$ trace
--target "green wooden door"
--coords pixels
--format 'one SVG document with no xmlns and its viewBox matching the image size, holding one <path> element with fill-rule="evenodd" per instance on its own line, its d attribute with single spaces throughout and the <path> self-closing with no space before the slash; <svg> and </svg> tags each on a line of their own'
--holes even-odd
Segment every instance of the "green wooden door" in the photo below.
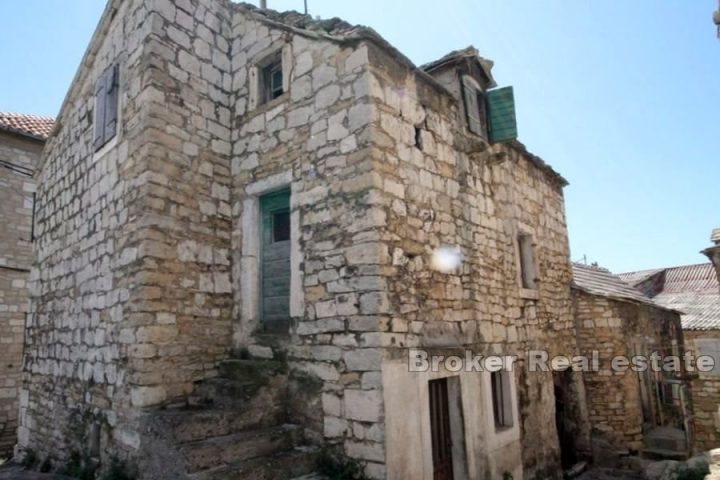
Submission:
<svg viewBox="0 0 720 480">
<path fill-rule="evenodd" d="M 289 309 L 290 283 L 290 191 L 282 191 L 261 197 L 261 214 L 262 218 L 261 241 L 261 315 L 263 330 L 269 332 L 284 333 L 288 331 L 290 314 Z"/>
</svg>

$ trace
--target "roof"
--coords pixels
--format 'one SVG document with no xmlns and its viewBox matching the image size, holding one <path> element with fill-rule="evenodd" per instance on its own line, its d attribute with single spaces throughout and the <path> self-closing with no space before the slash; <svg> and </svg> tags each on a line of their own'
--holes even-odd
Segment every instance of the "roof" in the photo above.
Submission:
<svg viewBox="0 0 720 480">
<path fill-rule="evenodd" d="M 715 269 L 711 263 L 698 264 L 625 273 L 619 276 L 645 292 L 658 304 L 683 312 L 681 319 L 683 328 L 687 330 L 711 330 L 720 329 L 720 287 Z"/>
<path fill-rule="evenodd" d="M 45 141 L 54 128 L 55 122 L 52 117 L 44 117 L 24 114 L 10 113 L 6 113 L 0 112 L 0 130 L 8 131 L 14 133 Z"/>
<path fill-rule="evenodd" d="M 618 300 L 644 304 L 669 309 L 657 303 L 629 284 L 625 282 L 618 276 L 613 274 L 608 270 L 600 267 L 581 264 L 573 263 L 572 267 L 573 273 L 573 286 L 576 288 L 591 294 Z"/>
<path fill-rule="evenodd" d="M 465 61 L 469 60 L 477 63 L 489 81 L 491 87 L 496 85 L 493 76 L 491 72 L 494 62 L 479 55 L 479 51 L 472 45 L 464 49 L 453 51 L 435 61 L 424 64 L 418 68 L 429 73 L 441 68 L 446 65 Z"/>
</svg>

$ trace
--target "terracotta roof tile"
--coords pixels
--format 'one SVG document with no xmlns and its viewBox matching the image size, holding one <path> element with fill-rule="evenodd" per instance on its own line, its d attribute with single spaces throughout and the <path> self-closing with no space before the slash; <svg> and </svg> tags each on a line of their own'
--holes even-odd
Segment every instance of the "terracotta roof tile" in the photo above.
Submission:
<svg viewBox="0 0 720 480">
<path fill-rule="evenodd" d="M 715 270 L 711 262 L 702 264 L 690 265 L 620 274 L 621 278 L 649 294 L 655 302 L 669 308 L 675 309 L 683 312 L 681 319 L 683 328 L 689 330 L 703 330 L 720 329 L 720 288 Z"/>
<path fill-rule="evenodd" d="M 31 115 L 11 113 L 6 113 L 0 112 L 0 130 L 4 130 L 24 135 L 43 140 L 47 139 L 55 125 L 54 119 L 50 117 L 43 117 Z"/>
</svg>

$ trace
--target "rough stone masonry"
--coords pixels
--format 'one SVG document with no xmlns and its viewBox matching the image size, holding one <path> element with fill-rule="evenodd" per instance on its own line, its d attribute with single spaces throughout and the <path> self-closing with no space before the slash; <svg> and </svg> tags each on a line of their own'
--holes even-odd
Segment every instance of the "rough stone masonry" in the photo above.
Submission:
<svg viewBox="0 0 720 480">
<path fill-rule="evenodd" d="M 222 0 L 110 0 L 69 92 L 40 166 L 36 256 L 32 274 L 19 445 L 61 465 L 74 450 L 106 463 L 116 456 L 131 463 L 143 450 L 140 413 L 176 403 L 191 393 L 196 382 L 217 375 L 217 363 L 236 354 L 287 359 L 290 368 L 320 380 L 319 415 L 305 421 L 305 436 L 360 462 L 371 478 L 432 478 L 428 382 L 448 377 L 449 394 L 464 407 L 453 428 L 466 447 L 454 457 L 470 479 L 511 474 L 515 480 L 561 478 L 555 411 L 552 374 L 527 372 L 522 363 L 507 381 L 506 429 L 494 423 L 491 375 L 453 375 L 448 372 L 411 376 L 407 370 L 407 349 L 414 346 L 445 353 L 471 349 L 479 353 L 518 354 L 532 348 L 572 356 L 576 350 L 570 291 L 571 274 L 563 195 L 564 179 L 517 141 L 491 144 L 486 136 L 471 132 L 460 78 L 470 77 L 481 92 L 492 87 L 491 64 L 468 48 L 420 70 L 373 31 L 337 20 L 316 21 L 301 15 L 263 11 Z M 270 341 L 262 331 L 261 204 L 265 195 L 289 190 L 288 329 Z M 101 111 L 96 100 L 101 89 L 119 89 L 118 111 L 110 140 L 97 149 L 97 124 Z M 428 268 L 433 250 L 445 244 L 459 247 L 465 259 L 461 269 L 445 274 Z M 521 260 L 534 263 L 533 279 L 521 279 Z M 111 84 L 97 84 L 116 64 L 118 73 Z M 532 250 L 520 251 L 520 238 L 531 241 Z"/>
<path fill-rule="evenodd" d="M 28 309 L 27 281 L 31 263 L 31 250 L 33 230 L 32 218 L 35 181 L 33 177 L 47 133 L 52 126 L 52 119 L 0 112 L 0 226 L 0 319 L 0 458 L 11 458 L 18 425 L 18 392 L 21 381 L 21 374 L 25 319 Z"/>
</svg>

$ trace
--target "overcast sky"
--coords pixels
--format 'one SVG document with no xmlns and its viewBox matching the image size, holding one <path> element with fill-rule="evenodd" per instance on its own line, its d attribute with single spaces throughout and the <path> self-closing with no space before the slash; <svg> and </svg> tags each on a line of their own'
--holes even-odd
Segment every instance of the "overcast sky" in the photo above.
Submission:
<svg viewBox="0 0 720 480">
<path fill-rule="evenodd" d="M 483 56 L 495 61 L 494 75 L 499 86 L 514 85 L 520 140 L 567 178 L 566 203 L 573 260 L 596 261 L 616 272 L 707 261 L 698 251 L 708 246 L 711 228 L 720 226 L 720 46 L 711 17 L 718 4 L 713 0 L 592 0 L 447 0 L 441 1 L 419 0 L 308 0 L 311 15 L 334 16 L 373 27 L 417 64 L 433 60 L 452 50 L 475 44 Z M 105 4 L 104 0 L 25 0 L 1 2 L 0 20 L 0 110 L 55 116 Z M 270 8 L 303 10 L 303 0 L 268 0 Z"/>
</svg>

